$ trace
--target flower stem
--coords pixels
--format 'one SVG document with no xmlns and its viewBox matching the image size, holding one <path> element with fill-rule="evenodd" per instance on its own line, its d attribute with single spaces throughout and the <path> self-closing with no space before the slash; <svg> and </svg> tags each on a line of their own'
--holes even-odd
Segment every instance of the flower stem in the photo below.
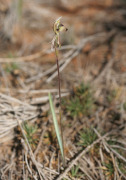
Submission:
<svg viewBox="0 0 126 180">
<path fill-rule="evenodd" d="M 61 104 L 61 85 L 60 76 L 59 67 L 58 52 L 56 47 L 55 45 L 55 50 L 56 60 L 57 66 L 58 78 L 58 82 L 59 96 L 59 113 L 60 117 L 59 120 L 61 133 L 61 137 L 63 148 L 63 165 L 65 168 L 65 162 L 64 147 L 63 134 L 62 119 Z"/>
</svg>

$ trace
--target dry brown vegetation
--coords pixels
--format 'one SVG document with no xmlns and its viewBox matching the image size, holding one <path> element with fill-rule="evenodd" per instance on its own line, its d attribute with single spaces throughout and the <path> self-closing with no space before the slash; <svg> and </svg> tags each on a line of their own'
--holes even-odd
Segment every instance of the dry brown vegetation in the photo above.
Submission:
<svg viewBox="0 0 126 180">
<path fill-rule="evenodd" d="M 51 180 L 76 180 L 125 180 L 126 178 L 126 4 L 125 0 L 80 0 L 76 1 L 68 0 L 2 0 L 0 2 L 0 179 L 5 180 L 38 179 Z M 48 100 L 48 92 L 52 93 L 57 117 L 59 116 L 58 112 L 59 106 L 57 71 L 54 52 L 51 51 L 51 41 L 54 35 L 52 28 L 54 22 L 59 16 L 63 16 L 62 21 L 69 30 L 61 35 L 61 40 L 62 46 L 59 50 L 59 59 L 61 78 L 62 114 L 66 167 L 63 167 L 61 156 L 55 132 Z"/>
</svg>

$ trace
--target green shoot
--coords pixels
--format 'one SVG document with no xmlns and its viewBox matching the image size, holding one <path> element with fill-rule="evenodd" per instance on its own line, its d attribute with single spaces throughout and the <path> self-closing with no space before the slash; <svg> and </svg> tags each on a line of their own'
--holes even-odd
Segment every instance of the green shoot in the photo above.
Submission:
<svg viewBox="0 0 126 180">
<path fill-rule="evenodd" d="M 126 176 L 126 163 L 120 160 L 118 160 L 118 164 L 119 168 L 124 175 Z"/>
<path fill-rule="evenodd" d="M 108 102 L 111 103 L 113 102 L 117 95 L 117 89 L 116 91 L 115 89 L 111 91 L 107 97 Z"/>
<path fill-rule="evenodd" d="M 88 128 L 84 128 L 86 129 L 82 129 L 84 130 L 79 133 L 80 137 L 79 135 L 80 139 L 80 140 L 78 144 L 79 145 L 86 147 L 94 142 L 97 138 L 97 136 L 93 130 Z"/>
<path fill-rule="evenodd" d="M 61 118 L 62 120 L 61 113 L 61 91 L 60 78 L 59 63 L 58 52 L 57 48 L 60 47 L 61 47 L 60 40 L 60 32 L 65 31 L 67 31 L 67 27 L 66 29 L 65 27 L 62 23 L 61 25 L 60 19 L 61 21 L 61 17 L 59 18 L 55 21 L 55 22 L 53 26 L 53 30 L 55 34 L 55 35 L 52 41 L 52 46 L 51 48 L 55 50 L 56 61 L 57 67 L 58 77 L 58 81 L 59 97 L 59 101 L 60 107 L 59 111 L 60 119 L 60 128 L 61 134 L 61 139 L 59 138 L 60 136 L 57 134 L 58 141 L 60 146 L 61 152 L 63 159 L 64 162 L 63 163 L 65 167 L 64 149 L 63 138 L 63 132 Z M 53 119 L 57 120 L 55 118 L 55 114 L 53 109 L 52 108 Z M 56 122 L 54 125 L 56 130 L 57 126 L 58 128 L 58 122 L 56 127 Z M 51 95 L 49 95 L 50 99 L 50 103 L 52 99 L 51 100 Z M 58 130 L 57 128 L 56 133 L 58 133 L 59 129 Z M 51 106 L 51 103 L 50 104 Z"/>
<path fill-rule="evenodd" d="M 75 178 L 83 176 L 82 175 L 79 171 L 79 165 L 75 166 L 74 165 L 71 169 L 71 176 Z"/>
<path fill-rule="evenodd" d="M 56 133 L 59 145 L 61 153 L 63 159 L 63 163 L 65 158 L 64 156 L 64 152 L 62 140 L 60 133 L 60 132 L 57 119 L 56 116 L 54 108 L 51 94 L 49 92 L 49 101 L 52 115 L 53 119 L 53 121 Z"/>
<path fill-rule="evenodd" d="M 105 168 L 105 172 L 106 176 L 110 176 L 109 177 L 111 176 L 112 177 L 114 173 L 114 167 L 112 161 L 107 162 L 109 163 L 104 163 Z"/>
<path fill-rule="evenodd" d="M 81 117 L 83 115 L 88 115 L 92 112 L 93 106 L 94 101 L 93 100 L 92 94 L 90 90 L 90 87 L 87 85 L 81 84 L 80 86 L 75 89 L 74 94 L 71 98 L 65 101 L 64 99 L 64 105 L 66 109 L 70 114 L 70 116 L 75 117 Z"/>
<path fill-rule="evenodd" d="M 35 134 L 37 130 L 37 126 L 36 125 L 32 126 L 34 125 L 30 125 L 26 122 L 24 122 L 24 126 L 23 124 L 24 128 L 25 131 L 26 135 L 26 136 L 30 145 L 35 146 L 37 139 L 34 138 L 34 134 Z"/>
<path fill-rule="evenodd" d="M 18 3 L 17 12 L 19 20 L 20 18 L 21 20 L 22 14 L 23 4 L 23 0 L 19 0 Z"/>
<path fill-rule="evenodd" d="M 124 110 L 126 111 L 126 101 L 123 105 Z"/>
<path fill-rule="evenodd" d="M 9 63 L 11 64 L 6 64 L 5 68 L 4 68 L 7 73 L 10 73 L 14 71 L 15 70 L 19 69 L 19 66 L 15 63 Z"/>
</svg>

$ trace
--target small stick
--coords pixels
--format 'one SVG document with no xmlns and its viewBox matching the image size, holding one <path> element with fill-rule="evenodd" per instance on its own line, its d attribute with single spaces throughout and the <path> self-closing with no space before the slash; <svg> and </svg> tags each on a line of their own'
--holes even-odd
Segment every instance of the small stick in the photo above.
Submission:
<svg viewBox="0 0 126 180">
<path fill-rule="evenodd" d="M 76 157 L 70 162 L 69 162 L 68 166 L 64 171 L 64 172 L 59 175 L 56 179 L 56 180 L 60 180 L 65 177 L 63 176 L 67 176 L 66 175 L 70 170 L 75 163 L 86 153 L 96 144 L 98 143 L 108 136 L 110 133 L 107 133 L 103 136 L 102 136 L 91 144 L 92 145 L 87 146 L 87 148 L 86 148 L 79 153 L 77 157 Z"/>
</svg>

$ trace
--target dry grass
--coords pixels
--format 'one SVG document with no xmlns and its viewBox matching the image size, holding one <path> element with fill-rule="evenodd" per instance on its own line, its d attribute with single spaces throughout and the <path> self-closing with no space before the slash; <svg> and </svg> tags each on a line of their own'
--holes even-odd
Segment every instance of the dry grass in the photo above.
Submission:
<svg viewBox="0 0 126 180">
<path fill-rule="evenodd" d="M 76 4 L 72 3 L 71 8 L 64 0 L 60 5 L 56 2 L 54 7 L 50 2 L 38 1 L 24 2 L 21 9 L 10 1 L 1 1 L 0 16 L 0 45 L 0 111 L 0 173 L 1 179 L 6 180 L 24 179 L 67 180 L 83 179 L 86 180 L 121 180 L 126 179 L 126 145 L 125 141 L 126 135 L 126 63 L 125 59 L 126 55 L 125 16 L 125 3 L 123 2 L 123 7 L 114 1 L 108 1 L 101 5 L 99 0 L 95 3 L 92 1 L 80 1 Z M 61 89 L 64 138 L 66 167 L 64 169 L 61 160 L 61 156 L 50 112 L 48 97 L 48 93 L 52 92 L 57 116 L 59 104 L 57 86 L 58 88 L 57 73 L 54 52 L 50 52 L 50 42 L 53 36 L 51 26 L 56 18 L 63 15 L 69 31 L 62 39 L 62 47 L 59 51 L 59 68 L 61 75 Z M 21 12 L 20 18 L 17 18 L 18 10 Z"/>
</svg>

